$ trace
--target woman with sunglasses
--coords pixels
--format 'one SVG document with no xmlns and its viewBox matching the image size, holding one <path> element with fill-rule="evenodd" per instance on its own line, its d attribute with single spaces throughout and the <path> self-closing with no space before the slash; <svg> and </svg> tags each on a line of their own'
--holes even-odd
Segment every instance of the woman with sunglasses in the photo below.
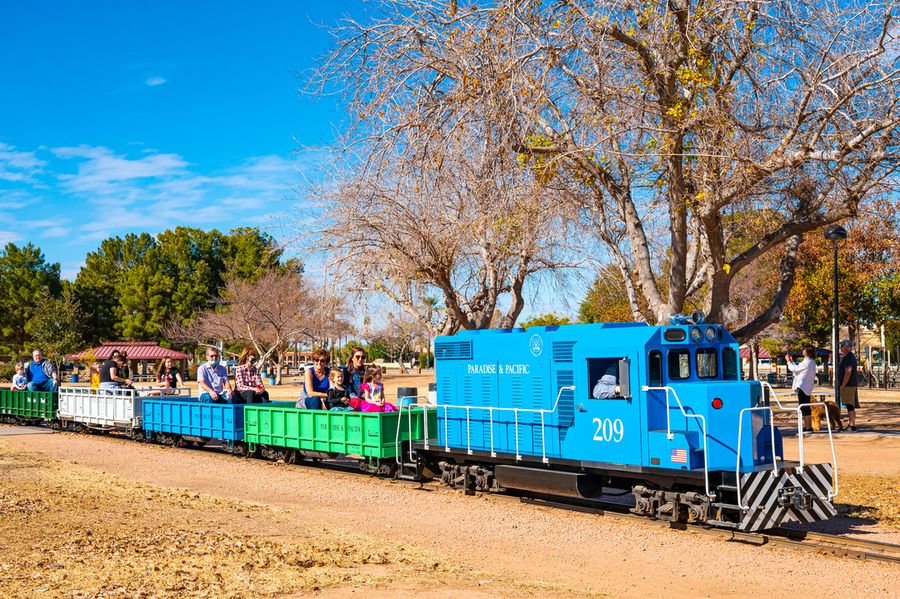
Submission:
<svg viewBox="0 0 900 599">
<path fill-rule="evenodd" d="M 255 349 L 249 347 L 245 347 L 240 354 L 238 361 L 238 365 L 235 369 L 235 385 L 237 392 L 237 397 L 241 399 L 241 403 L 261 403 L 270 401 L 268 393 L 264 388 L 261 377 L 256 365 L 258 357 Z"/>
<path fill-rule="evenodd" d="M 322 349 L 318 349 L 313 352 L 313 368 L 306 370 L 304 377 L 304 385 L 300 399 L 297 403 L 297 407 L 311 409 L 326 409 L 325 402 L 329 385 L 329 375 L 330 369 L 328 365 L 330 361 L 328 352 Z"/>
<path fill-rule="evenodd" d="M 350 353 L 350 360 L 345 370 L 343 387 L 348 390 L 351 398 L 362 398 L 360 390 L 365 381 L 366 367 L 366 352 L 362 347 L 354 346 Z"/>
</svg>

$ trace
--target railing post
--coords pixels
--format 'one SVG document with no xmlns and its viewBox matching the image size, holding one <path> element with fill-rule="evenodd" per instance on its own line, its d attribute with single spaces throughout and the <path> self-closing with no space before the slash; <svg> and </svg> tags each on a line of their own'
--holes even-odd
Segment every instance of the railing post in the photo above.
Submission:
<svg viewBox="0 0 900 599">
<path fill-rule="evenodd" d="M 467 451 L 468 455 L 472 455 L 471 444 L 471 440 L 470 417 L 470 409 L 467 405 L 466 410 L 467 432 Z"/>
<path fill-rule="evenodd" d="M 489 406 L 488 412 L 489 410 L 490 434 L 491 446 L 490 444 L 491 457 L 496 457 L 496 453 L 494 447 L 494 440 L 493 417 L 493 408 Z"/>
<path fill-rule="evenodd" d="M 516 459 L 517 461 L 521 460 L 520 450 L 519 449 L 519 436 L 518 409 L 514 409 L 515 423 L 515 433 Z"/>
<path fill-rule="evenodd" d="M 542 442 L 542 463 L 549 463 L 546 457 L 545 436 L 545 426 L 544 411 L 541 411 L 541 420 Z"/>
<path fill-rule="evenodd" d="M 448 409 L 446 405 L 442 407 L 444 407 L 445 415 L 444 419 L 445 427 L 444 425 L 445 431 L 445 452 L 449 453 L 449 444 L 448 423 L 449 419 L 448 418 Z"/>
</svg>

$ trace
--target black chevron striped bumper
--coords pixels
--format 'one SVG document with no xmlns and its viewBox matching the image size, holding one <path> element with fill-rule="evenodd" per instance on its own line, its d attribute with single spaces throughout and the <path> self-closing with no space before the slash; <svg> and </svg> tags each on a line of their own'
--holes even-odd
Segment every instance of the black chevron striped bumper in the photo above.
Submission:
<svg viewBox="0 0 900 599">
<path fill-rule="evenodd" d="M 807 464 L 801 472 L 799 467 L 780 469 L 775 476 L 771 470 L 748 473 L 741 476 L 741 496 L 743 505 L 749 507 L 744 514 L 738 529 L 749 532 L 774 528 L 789 522 L 807 523 L 824 520 L 834 517 L 837 513 L 829 497 L 832 490 L 832 466 L 827 464 Z"/>
</svg>

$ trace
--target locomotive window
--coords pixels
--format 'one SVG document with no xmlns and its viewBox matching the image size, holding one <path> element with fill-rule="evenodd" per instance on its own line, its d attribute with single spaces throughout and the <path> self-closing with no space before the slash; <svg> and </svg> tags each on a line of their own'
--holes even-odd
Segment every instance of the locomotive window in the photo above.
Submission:
<svg viewBox="0 0 900 599">
<path fill-rule="evenodd" d="M 649 386 L 654 387 L 661 387 L 663 383 L 662 366 L 662 355 L 660 351 L 655 350 L 650 352 L 648 361 L 649 369 L 648 378 Z"/>
<path fill-rule="evenodd" d="M 718 351 L 714 348 L 697 349 L 696 356 L 696 370 L 698 378 L 716 378 L 718 375 Z"/>
<path fill-rule="evenodd" d="M 618 399 L 630 397 L 629 386 L 629 359 L 615 357 L 613 358 L 595 358 L 587 360 L 589 387 L 589 396 L 593 399 Z"/>
<path fill-rule="evenodd" d="M 726 380 L 738 380 L 737 354 L 733 348 L 725 347 L 722 351 L 722 360 L 723 378 Z"/>
<path fill-rule="evenodd" d="M 686 338 L 686 333 L 684 329 L 678 328 L 671 328 L 664 331 L 664 337 L 666 341 L 675 342 L 683 342 Z"/>
<path fill-rule="evenodd" d="M 690 350 L 672 350 L 668 352 L 668 378 L 671 380 L 682 380 L 690 378 Z"/>
</svg>

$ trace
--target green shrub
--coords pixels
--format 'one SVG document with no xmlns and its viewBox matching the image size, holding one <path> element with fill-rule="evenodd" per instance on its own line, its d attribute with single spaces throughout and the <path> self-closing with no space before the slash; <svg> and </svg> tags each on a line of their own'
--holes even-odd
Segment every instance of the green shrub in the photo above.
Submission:
<svg viewBox="0 0 900 599">
<path fill-rule="evenodd" d="M 11 382 L 13 377 L 15 374 L 15 363 L 13 362 L 6 363 L 0 364 L 0 381 L 5 382 Z"/>
</svg>

